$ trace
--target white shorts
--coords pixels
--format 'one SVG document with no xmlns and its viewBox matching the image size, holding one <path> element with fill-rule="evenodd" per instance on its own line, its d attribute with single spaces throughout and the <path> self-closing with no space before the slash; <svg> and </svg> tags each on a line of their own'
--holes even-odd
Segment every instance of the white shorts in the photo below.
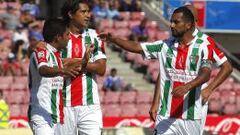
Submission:
<svg viewBox="0 0 240 135">
<path fill-rule="evenodd" d="M 170 118 L 166 118 L 162 116 L 158 115 L 157 114 L 156 120 L 156 124 L 155 131 L 154 135 L 200 135 L 201 131 L 201 120 L 188 120 L 182 119 Z"/>
<path fill-rule="evenodd" d="M 208 102 L 204 104 L 202 108 L 202 113 L 201 126 L 201 135 L 203 134 L 206 121 L 207 114 L 208 110 Z"/>
<path fill-rule="evenodd" d="M 34 135 L 58 135 L 56 126 L 61 123 L 53 123 L 52 117 L 50 116 L 52 115 L 44 111 L 39 110 L 37 111 L 31 111 L 30 119 L 29 124 L 31 128 Z"/>
<path fill-rule="evenodd" d="M 87 106 L 83 106 L 69 107 L 64 107 L 64 124 L 62 125 L 58 125 L 57 127 L 59 131 L 59 135 L 77 135 L 77 131 L 78 133 L 78 135 L 101 135 L 102 121 L 102 114 L 100 105 L 91 105 Z"/>
</svg>

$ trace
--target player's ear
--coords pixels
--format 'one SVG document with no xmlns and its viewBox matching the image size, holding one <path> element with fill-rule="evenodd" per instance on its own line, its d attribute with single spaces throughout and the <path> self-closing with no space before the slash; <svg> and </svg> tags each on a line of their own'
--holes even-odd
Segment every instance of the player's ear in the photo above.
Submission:
<svg viewBox="0 0 240 135">
<path fill-rule="evenodd" d="M 72 19 L 72 15 L 70 10 L 68 13 L 69 18 Z"/>
</svg>

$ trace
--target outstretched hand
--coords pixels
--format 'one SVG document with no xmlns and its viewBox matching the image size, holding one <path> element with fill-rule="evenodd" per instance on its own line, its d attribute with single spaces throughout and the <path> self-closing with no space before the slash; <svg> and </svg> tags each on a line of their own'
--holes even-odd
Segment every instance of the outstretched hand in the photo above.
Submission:
<svg viewBox="0 0 240 135">
<path fill-rule="evenodd" d="M 110 41 L 112 37 L 112 34 L 108 32 L 102 32 L 104 33 L 100 33 L 98 36 L 101 40 L 106 41 Z"/>
</svg>

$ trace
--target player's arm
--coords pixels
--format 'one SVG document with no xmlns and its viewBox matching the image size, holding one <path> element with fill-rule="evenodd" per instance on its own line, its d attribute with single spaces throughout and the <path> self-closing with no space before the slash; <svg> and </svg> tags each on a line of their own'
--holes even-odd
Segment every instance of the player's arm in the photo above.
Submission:
<svg viewBox="0 0 240 135">
<path fill-rule="evenodd" d="M 103 76 L 105 74 L 106 68 L 106 59 L 101 59 L 97 60 L 95 62 L 91 63 L 87 63 L 85 70 L 88 72 L 97 74 Z"/>
<path fill-rule="evenodd" d="M 173 96 L 178 96 L 176 97 L 184 96 L 188 91 L 192 90 L 197 87 L 208 81 L 210 79 L 212 63 L 212 56 L 213 50 L 208 48 L 210 47 L 208 46 L 202 46 L 201 57 L 201 61 L 200 68 L 198 74 L 196 78 L 190 81 L 183 85 L 179 86 L 175 88 L 174 88 L 172 92 Z"/>
<path fill-rule="evenodd" d="M 206 67 L 202 67 L 199 72 L 197 77 L 191 81 L 183 85 L 176 87 L 172 92 L 173 96 L 178 96 L 176 97 L 180 96 L 179 97 L 184 95 L 185 94 L 189 91 L 192 90 L 197 87 L 208 81 L 210 79 L 211 69 Z"/>
<path fill-rule="evenodd" d="M 125 50 L 136 53 L 142 53 L 143 51 L 143 50 L 140 44 L 136 42 L 132 41 L 124 40 L 120 38 L 116 37 L 109 33 L 101 33 L 99 36 L 101 39 L 109 42 L 113 43 L 121 48 L 123 48 Z"/>
<path fill-rule="evenodd" d="M 57 68 L 49 67 L 45 65 L 43 66 L 41 66 L 38 71 L 39 71 L 39 74 L 44 77 L 53 77 L 57 76 L 70 77 L 76 77 L 77 73 L 78 75 L 79 73 L 77 69 L 71 69 Z"/>
<path fill-rule="evenodd" d="M 228 60 L 226 61 L 220 66 L 220 70 L 217 75 L 210 83 L 205 89 L 203 89 L 201 93 L 203 98 L 203 104 L 205 104 L 208 100 L 208 99 L 214 90 L 228 78 L 232 72 L 233 68 L 232 70 L 232 66 L 231 64 Z"/>
<path fill-rule="evenodd" d="M 155 121 L 159 105 L 160 101 L 160 74 L 158 74 L 157 83 L 156 81 L 155 87 L 153 99 L 149 113 L 152 120 Z"/>
</svg>

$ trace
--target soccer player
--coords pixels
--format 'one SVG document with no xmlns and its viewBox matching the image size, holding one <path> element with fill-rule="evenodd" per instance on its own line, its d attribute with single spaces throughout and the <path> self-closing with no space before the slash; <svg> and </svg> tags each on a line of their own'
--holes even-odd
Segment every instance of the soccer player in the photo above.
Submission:
<svg viewBox="0 0 240 135">
<path fill-rule="evenodd" d="M 63 109 L 63 99 L 62 95 L 63 83 L 64 77 L 75 77 L 79 72 L 78 67 L 70 67 L 64 68 L 60 58 L 60 50 L 66 48 L 69 38 L 69 29 L 67 24 L 61 19 L 52 19 L 46 21 L 43 28 L 43 33 L 44 39 L 46 43 L 46 49 L 38 49 L 32 53 L 30 59 L 29 82 L 29 86 L 31 95 L 29 111 L 29 123 L 34 135 L 56 135 L 56 125 L 59 123 L 63 123 L 63 116 L 64 118 Z"/>
<path fill-rule="evenodd" d="M 213 57 L 215 64 L 215 65 L 220 67 L 220 70 L 216 76 L 210 83 L 207 87 L 202 90 L 203 104 L 203 111 L 204 113 L 202 121 L 202 133 L 203 133 L 206 120 L 208 108 L 208 99 L 214 90 L 228 78 L 226 77 L 229 77 L 232 71 L 232 66 L 225 56 L 223 52 L 215 45 L 214 40 L 210 37 L 208 37 L 209 42 L 213 42 Z M 195 20 L 195 21 L 197 25 L 198 17 L 197 13 L 198 14 L 196 9 L 193 5 L 189 4 L 188 5 L 184 5 L 193 13 Z M 199 31 L 196 27 L 194 33 L 193 31 L 193 36 L 197 36 L 197 35 Z"/>
<path fill-rule="evenodd" d="M 62 59 L 71 58 L 82 58 L 87 46 L 92 45 L 94 48 L 89 61 L 87 64 L 85 69 L 75 78 L 66 80 L 63 91 L 64 98 L 64 108 L 65 120 L 63 125 L 59 128 L 62 135 L 76 135 L 77 129 L 80 135 L 100 135 L 102 126 L 102 115 L 99 98 L 98 92 L 98 88 L 96 80 L 96 75 L 104 75 L 106 68 L 106 57 L 104 49 L 104 43 L 97 36 L 96 30 L 88 28 L 90 17 L 90 10 L 86 0 L 67 0 L 64 4 L 61 10 L 62 15 L 63 19 L 70 23 L 70 39 L 68 45 L 66 49 L 62 51 Z"/>
<path fill-rule="evenodd" d="M 141 53 L 148 59 L 154 58 L 159 59 L 160 65 L 160 85 L 161 93 L 159 111 L 156 120 L 156 135 L 165 134 L 190 134 L 199 135 L 201 131 L 202 105 L 201 94 L 201 90 L 206 87 L 205 83 L 209 80 L 211 71 L 212 57 L 213 50 L 211 48 L 212 43 L 207 40 L 207 36 L 200 32 L 195 38 L 192 34 L 195 29 L 194 17 L 190 10 L 185 7 L 180 7 L 173 12 L 170 25 L 172 34 L 173 37 L 163 41 L 161 40 L 153 42 L 138 43 L 121 39 L 113 36 L 109 33 L 103 33 L 98 36 L 101 38 L 111 42 L 126 50 L 137 53 Z"/>
</svg>

